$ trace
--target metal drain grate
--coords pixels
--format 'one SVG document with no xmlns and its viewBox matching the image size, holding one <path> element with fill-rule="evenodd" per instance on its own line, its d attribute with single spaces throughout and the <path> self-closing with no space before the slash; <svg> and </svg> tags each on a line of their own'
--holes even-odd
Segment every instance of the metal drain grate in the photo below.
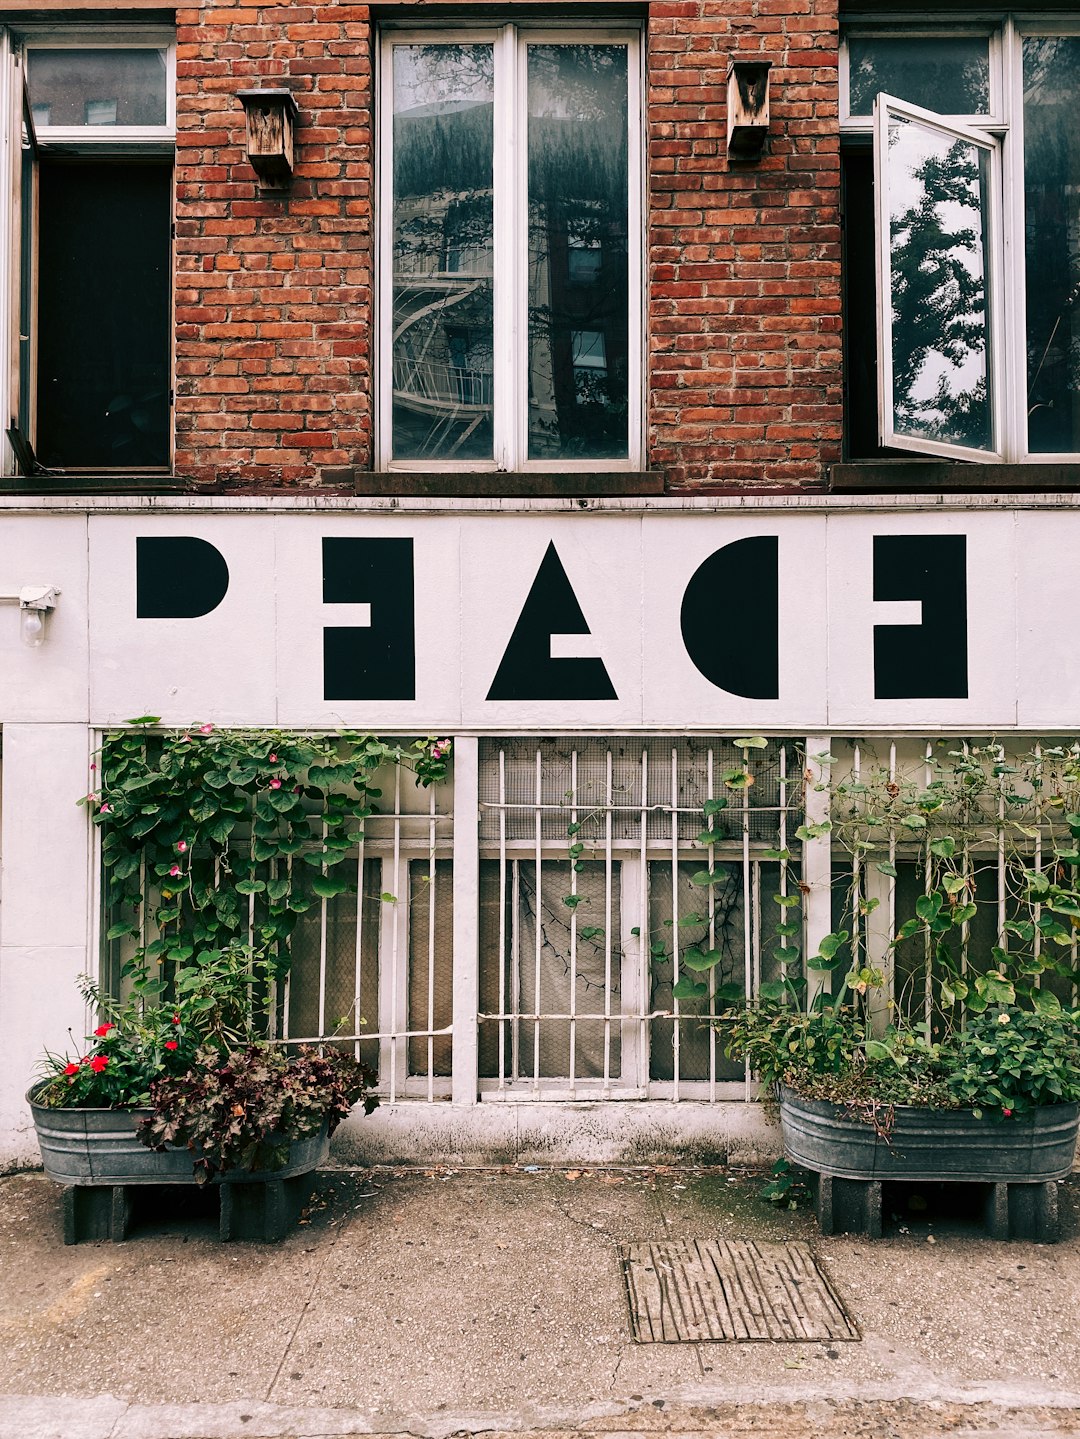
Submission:
<svg viewBox="0 0 1080 1439">
<path fill-rule="evenodd" d="M 690 1240 L 635 1244 L 623 1247 L 622 1258 L 634 1338 L 638 1342 L 719 1342 L 859 1340 L 859 1331 L 805 1243 L 759 1244 L 753 1242 Z"/>
</svg>

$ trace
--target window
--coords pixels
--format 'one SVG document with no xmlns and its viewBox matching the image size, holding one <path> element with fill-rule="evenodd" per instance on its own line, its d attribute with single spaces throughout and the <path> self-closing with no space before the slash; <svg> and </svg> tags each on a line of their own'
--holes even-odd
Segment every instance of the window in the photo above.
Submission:
<svg viewBox="0 0 1080 1439">
<path fill-rule="evenodd" d="M 128 30 L 121 32 L 48 32 L 5 37 L 3 58 L 13 104 L 23 109 L 18 153 L 6 156 L 17 177 L 11 268 L 18 272 L 18 365 L 2 377 L 10 414 L 8 467 L 25 473 L 159 471 L 169 468 L 171 455 L 171 275 L 172 157 L 175 128 L 171 37 L 153 32 Z"/>
<path fill-rule="evenodd" d="M 900 32 L 852 27 L 842 50 L 846 273 L 846 338 L 850 453 L 857 458 L 879 453 L 878 446 L 978 461 L 1075 460 L 1080 452 L 1080 130 L 1074 120 L 1080 100 L 1080 27 L 1074 19 L 1039 23 L 1011 16 L 1003 25 Z"/>
<path fill-rule="evenodd" d="M 382 46 L 380 459 L 383 467 L 491 469 L 637 468 L 641 458 L 642 332 L 640 38 L 636 32 L 601 29 L 541 31 L 508 24 L 495 30 L 386 33 Z"/>
</svg>

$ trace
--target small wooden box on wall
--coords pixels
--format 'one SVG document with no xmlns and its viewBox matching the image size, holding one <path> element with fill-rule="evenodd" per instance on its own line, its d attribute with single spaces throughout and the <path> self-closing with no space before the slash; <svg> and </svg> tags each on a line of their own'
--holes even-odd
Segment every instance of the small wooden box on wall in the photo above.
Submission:
<svg viewBox="0 0 1080 1439">
<path fill-rule="evenodd" d="M 245 110 L 247 156 L 258 177 L 262 190 L 286 191 L 292 178 L 294 165 L 294 134 L 299 111 L 292 93 L 284 89 L 252 89 L 236 92 Z"/>
<path fill-rule="evenodd" d="M 769 86 L 770 60 L 733 60 L 729 63 L 727 101 L 727 145 L 729 158 L 742 161 L 751 161 L 760 158 L 770 123 Z"/>
</svg>

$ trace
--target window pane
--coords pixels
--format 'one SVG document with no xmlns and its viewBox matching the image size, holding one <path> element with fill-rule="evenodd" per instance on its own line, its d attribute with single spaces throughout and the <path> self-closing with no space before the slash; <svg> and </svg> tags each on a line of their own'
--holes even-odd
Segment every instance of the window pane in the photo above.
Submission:
<svg viewBox="0 0 1080 1439">
<path fill-rule="evenodd" d="M 29 90 L 37 126 L 164 126 L 167 122 L 165 49 L 140 49 L 29 50 Z"/>
<path fill-rule="evenodd" d="M 1080 37 L 1025 38 L 1024 43 L 1024 144 L 1027 300 L 1027 333 L 1029 450 L 1040 453 L 1080 451 L 1080 131 L 1076 119 L 1080 96 Z"/>
<path fill-rule="evenodd" d="M 628 94 L 627 47 L 616 45 L 535 45 L 528 47 L 529 319 L 528 386 L 528 455 L 534 459 L 623 458 L 628 455 Z"/>
<path fill-rule="evenodd" d="M 489 45 L 437 44 L 393 47 L 394 132 L 393 197 L 393 454 L 394 458 L 492 459 L 493 345 L 493 48 Z"/>
<path fill-rule="evenodd" d="M 850 89 L 850 115 L 872 115 L 875 96 L 880 92 L 945 115 L 989 114 L 989 57 L 986 37 L 894 38 L 851 38 L 848 42 Z"/>
<path fill-rule="evenodd" d="M 115 468 L 168 465 L 169 459 L 170 245 L 171 166 L 162 164 L 56 163 L 40 165 L 37 428 L 36 450 L 45 466 Z"/>
<path fill-rule="evenodd" d="M 888 206 L 893 369 L 892 422 L 897 435 L 984 450 L 993 450 L 987 286 L 989 155 L 980 145 L 891 113 L 888 117 Z"/>
</svg>

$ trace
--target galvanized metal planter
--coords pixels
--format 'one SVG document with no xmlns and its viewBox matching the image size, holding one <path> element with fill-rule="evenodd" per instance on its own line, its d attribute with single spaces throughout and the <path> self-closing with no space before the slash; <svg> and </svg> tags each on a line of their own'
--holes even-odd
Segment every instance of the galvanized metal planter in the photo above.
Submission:
<svg viewBox="0 0 1080 1439">
<path fill-rule="evenodd" d="M 888 1138 L 881 1138 L 870 1124 L 840 1104 L 804 1098 L 786 1089 L 781 1093 L 780 1114 L 785 1153 L 793 1162 L 824 1175 L 861 1180 L 942 1181 L 994 1183 L 1047 1182 L 1066 1177 L 1071 1170 L 1080 1120 L 1080 1106 L 1062 1104 L 1035 1109 L 1015 1118 L 976 1118 L 971 1110 L 946 1111 L 896 1105 L 894 1123 Z"/>
<path fill-rule="evenodd" d="M 33 1115 L 45 1174 L 62 1186 L 64 1243 L 103 1239 L 122 1240 L 128 1237 L 139 1186 L 194 1185 L 194 1156 L 186 1147 L 170 1146 L 159 1152 L 146 1147 L 137 1137 L 136 1125 L 151 1112 L 144 1109 L 51 1109 L 35 1103 L 33 1090 L 26 1096 Z M 329 1156 L 329 1141 L 325 1124 L 319 1134 L 292 1141 L 285 1167 L 274 1171 L 231 1170 L 215 1175 L 211 1181 L 220 1194 L 219 1237 L 223 1240 L 246 1238 L 273 1242 L 284 1237 L 300 1215 L 314 1186 L 314 1172 Z"/>
<path fill-rule="evenodd" d="M 892 1126 L 887 1138 L 879 1135 L 871 1124 L 842 1105 L 805 1098 L 785 1089 L 781 1092 L 780 1112 L 785 1154 L 790 1160 L 816 1173 L 816 1210 L 822 1233 L 857 1232 L 874 1239 L 882 1234 L 883 1182 L 888 1181 L 976 1184 L 985 1227 L 993 1238 L 1053 1242 L 1059 1237 L 1057 1183 L 1070 1173 L 1080 1122 L 1080 1105 L 1051 1105 L 1014 1118 L 976 1118 L 971 1110 L 945 1111 L 895 1105 Z"/>
<path fill-rule="evenodd" d="M 33 1114 L 45 1175 L 64 1185 L 190 1184 L 194 1182 L 194 1159 L 187 1147 L 169 1146 L 162 1152 L 151 1150 L 137 1138 L 136 1124 L 152 1112 L 146 1109 L 51 1109 L 35 1103 L 33 1090 L 26 1096 Z M 329 1143 L 325 1127 L 319 1134 L 292 1142 L 286 1167 L 273 1171 L 231 1170 L 215 1177 L 217 1182 L 252 1183 L 288 1179 L 319 1167 L 328 1157 Z"/>
</svg>

